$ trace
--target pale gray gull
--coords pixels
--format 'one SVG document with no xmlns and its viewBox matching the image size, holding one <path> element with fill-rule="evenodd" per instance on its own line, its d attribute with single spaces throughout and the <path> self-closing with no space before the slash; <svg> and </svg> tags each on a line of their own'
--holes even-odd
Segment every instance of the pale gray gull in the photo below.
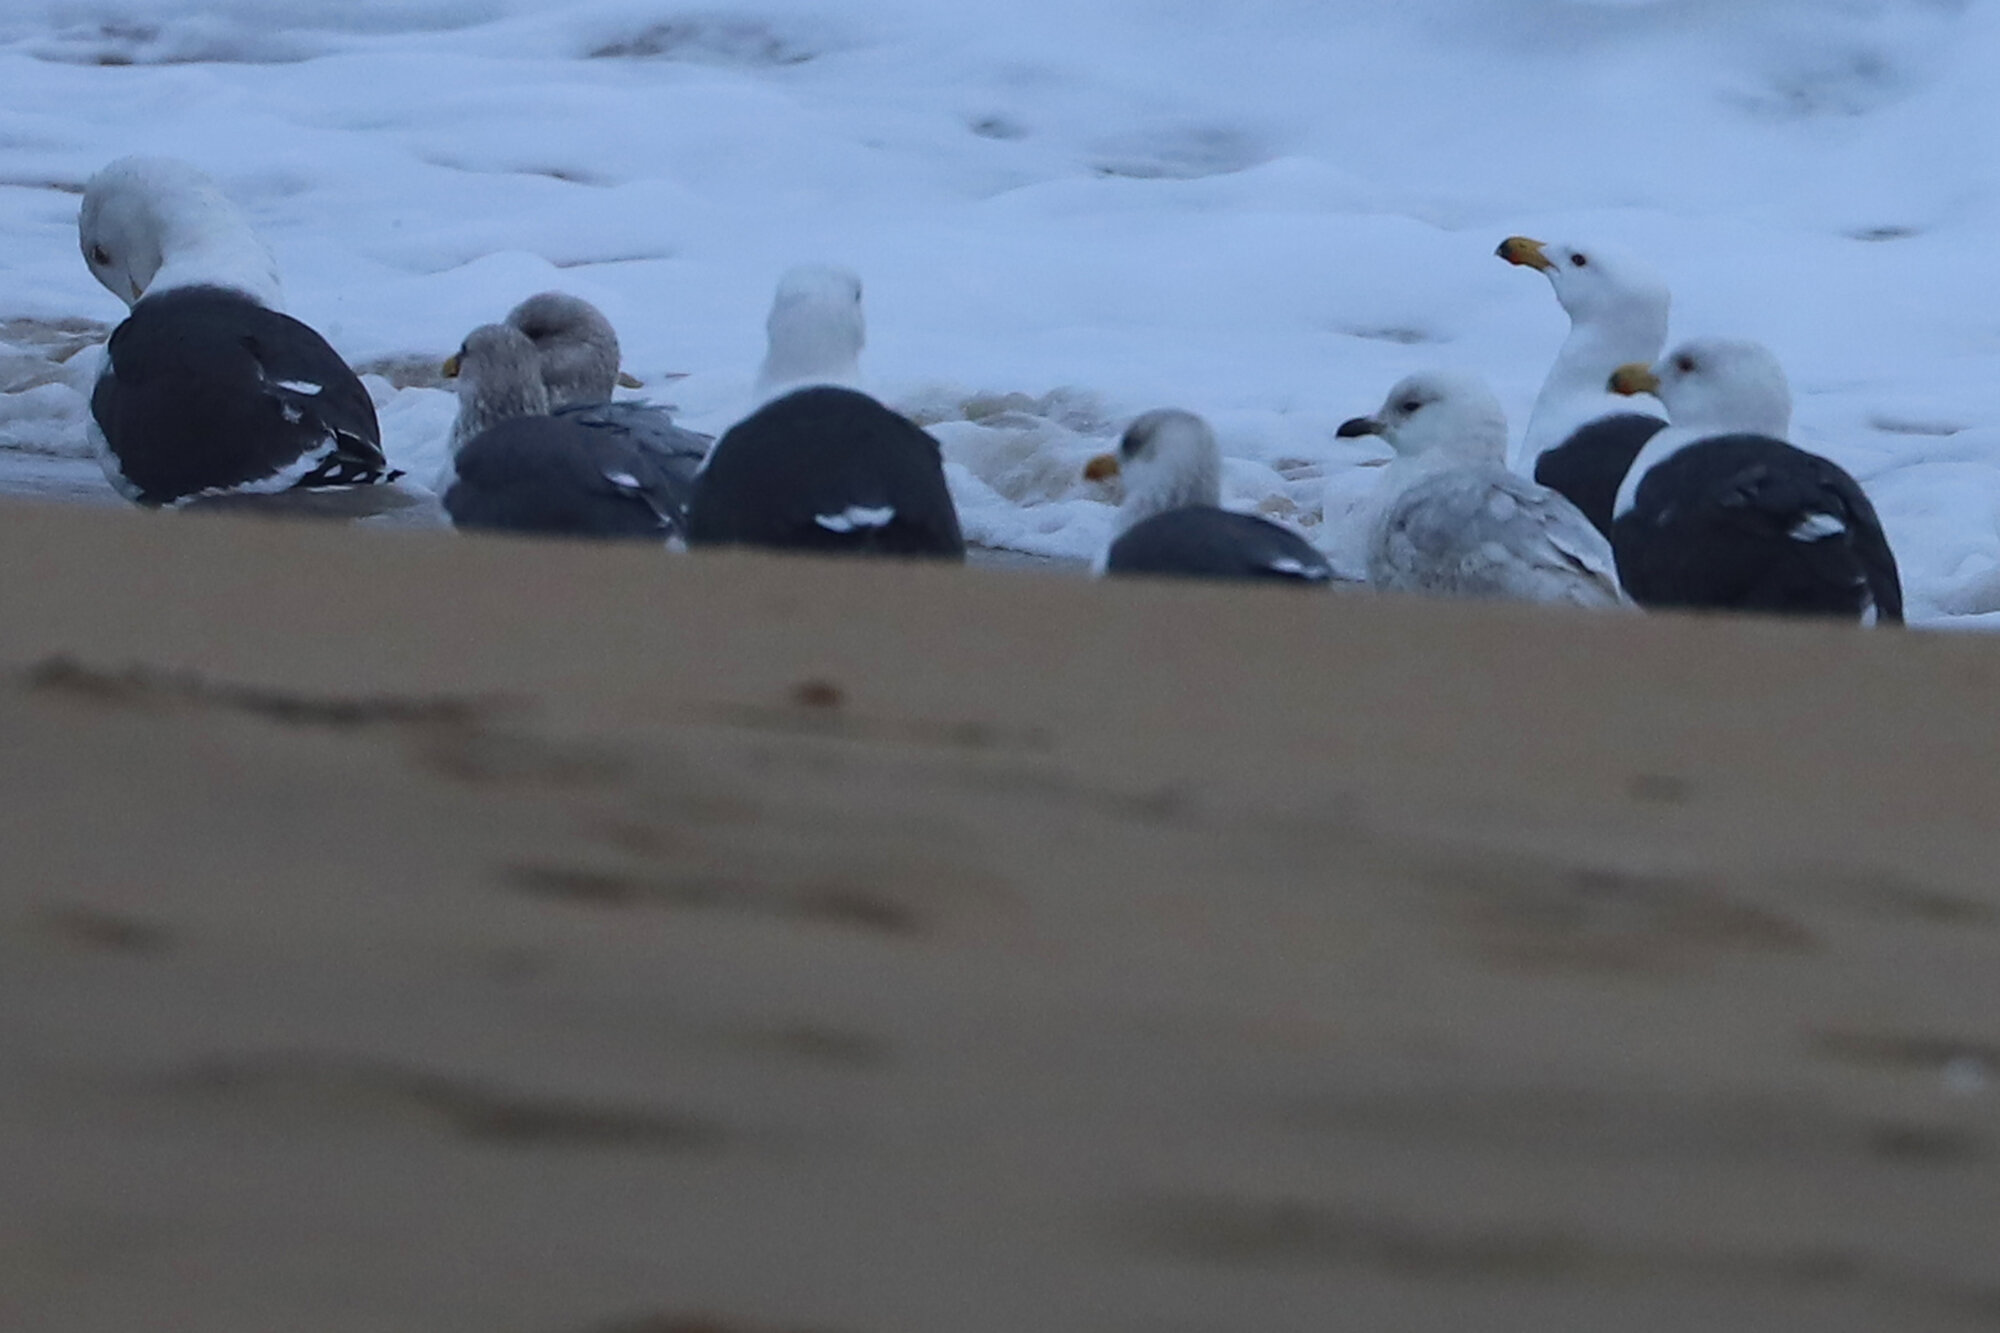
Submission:
<svg viewBox="0 0 2000 1333">
<path fill-rule="evenodd" d="M 1374 416 L 1349 420 L 1338 429 L 1340 437 L 1380 436 L 1395 452 L 1380 485 L 1367 549 L 1370 585 L 1389 590 L 1603 607 L 1622 604 L 1608 543 L 1572 503 L 1557 492 L 1515 474 L 1504 465 L 1507 433 L 1504 411 L 1487 386 L 1473 375 L 1426 371 L 1398 382 Z"/>
</svg>

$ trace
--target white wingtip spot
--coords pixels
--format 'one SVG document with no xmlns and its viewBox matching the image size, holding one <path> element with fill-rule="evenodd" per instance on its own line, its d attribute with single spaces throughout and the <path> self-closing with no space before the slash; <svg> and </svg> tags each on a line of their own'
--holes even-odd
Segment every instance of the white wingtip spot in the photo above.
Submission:
<svg viewBox="0 0 2000 1333">
<path fill-rule="evenodd" d="M 827 530 L 839 533 L 886 527 L 895 517 L 895 508 L 889 507 L 872 508 L 852 505 L 838 514 L 824 514 L 815 516 L 815 523 Z"/>
<path fill-rule="evenodd" d="M 1267 568 L 1272 572 L 1287 576 L 1310 579 L 1323 578 L 1329 573 L 1324 567 L 1317 565 L 1309 565 L 1293 557 L 1278 557 L 1268 563 Z"/>
<path fill-rule="evenodd" d="M 287 391 L 307 396 L 317 395 L 323 391 L 323 386 L 312 382 L 300 380 L 282 380 L 276 382 L 278 387 Z"/>
<path fill-rule="evenodd" d="M 637 477 L 628 472 L 614 472 L 608 471 L 604 473 L 605 479 L 613 485 L 622 489 L 636 491 L 641 489 L 641 485 Z"/>
<path fill-rule="evenodd" d="M 1788 534 L 1794 541 L 1813 542 L 1844 534 L 1847 530 L 1846 524 L 1836 516 L 1822 512 L 1809 515 L 1794 526 Z"/>
</svg>

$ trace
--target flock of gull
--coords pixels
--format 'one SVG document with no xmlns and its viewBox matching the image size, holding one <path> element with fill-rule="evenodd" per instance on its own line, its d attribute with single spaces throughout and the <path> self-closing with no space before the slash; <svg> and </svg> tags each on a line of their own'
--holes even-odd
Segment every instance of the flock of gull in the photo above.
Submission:
<svg viewBox="0 0 2000 1333">
<path fill-rule="evenodd" d="M 668 409 L 613 395 L 622 384 L 616 331 L 588 301 L 545 292 L 471 332 L 444 366 L 459 399 L 447 473 L 426 489 L 407 481 L 384 457 L 373 403 L 357 375 L 316 331 L 285 313 L 273 254 L 214 182 L 185 162 L 136 156 L 111 163 L 87 184 L 78 229 L 90 271 L 131 309 L 112 335 L 91 399 L 90 440 L 113 486 L 144 507 L 308 502 L 354 516 L 430 504 L 464 529 L 963 560 L 966 548 L 936 442 L 916 424 L 854 387 L 863 339 L 862 284 L 847 270 L 809 266 L 785 274 L 772 307 L 756 408 L 715 440 L 674 424 Z M 1506 413 L 1477 376 L 1426 370 L 1396 383 L 1376 412 L 1344 423 L 1340 437 L 1377 437 L 1391 452 L 1368 510 L 1367 582 L 1381 589 L 1608 607 L 1693 607 L 1836 616 L 1869 624 L 1903 619 L 1897 566 L 1867 495 L 1838 465 L 1788 443 L 1791 395 L 1778 361 L 1757 343 L 1697 338 L 1666 353 L 1669 291 L 1642 263 L 1605 250 L 1509 237 L 1498 257 L 1545 274 L 1572 324 L 1510 465 Z M 1098 572 L 1329 584 L 1334 570 L 1314 544 L 1277 521 L 1221 507 L 1221 448 L 1200 416 L 1164 408 L 1139 415 L 1083 475 L 1123 488 L 1115 535 L 1097 561 Z"/>
</svg>

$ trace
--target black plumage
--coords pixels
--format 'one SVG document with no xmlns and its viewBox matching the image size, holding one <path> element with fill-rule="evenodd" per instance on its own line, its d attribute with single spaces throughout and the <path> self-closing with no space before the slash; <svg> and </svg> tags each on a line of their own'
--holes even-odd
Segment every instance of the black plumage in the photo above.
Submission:
<svg viewBox="0 0 2000 1333">
<path fill-rule="evenodd" d="M 107 472 L 125 495 L 146 506 L 169 505 L 201 494 L 365 484 L 395 479 L 383 456 L 375 408 L 357 376 L 322 337 L 307 325 L 231 289 L 192 285 L 145 296 L 111 335 L 105 366 L 91 394 L 91 411 L 103 439 Z"/>
<path fill-rule="evenodd" d="M 965 546 L 936 441 L 912 422 L 864 394 L 845 388 L 822 386 L 798 390 L 767 404 L 723 434 L 694 483 L 686 533 L 691 546 L 737 544 L 804 551 L 963 559 Z"/>
<path fill-rule="evenodd" d="M 1192 505 L 1163 512 L 1138 522 L 1111 543 L 1105 561 L 1106 574 L 1149 575 L 1324 585 L 1334 577 L 1331 566 L 1322 554 L 1296 533 L 1261 517 L 1205 505 Z"/>
<path fill-rule="evenodd" d="M 1835 463 L 1777 439 L 1757 434 L 1727 434 L 1694 441 L 1650 468 L 1639 481 L 1632 508 L 1615 520 L 1610 534 L 1622 584 L 1634 601 L 1649 607 L 1711 608 L 1902 622 L 1903 602 L 1897 565 L 1873 506 L 1856 481 Z"/>
<path fill-rule="evenodd" d="M 454 461 L 455 477 L 444 493 L 443 505 L 457 528 L 559 536 L 663 540 L 679 527 L 684 493 L 650 453 L 624 433 L 570 417 L 526 416 L 502 420 L 461 446 Z"/>
<path fill-rule="evenodd" d="M 1587 422 L 1557 445 L 1544 451 L 1534 463 L 1534 481 L 1565 496 L 1608 540 L 1616 497 L 1627 472 L 1644 445 L 1668 423 L 1658 417 L 1635 413 L 1617 413 Z"/>
</svg>

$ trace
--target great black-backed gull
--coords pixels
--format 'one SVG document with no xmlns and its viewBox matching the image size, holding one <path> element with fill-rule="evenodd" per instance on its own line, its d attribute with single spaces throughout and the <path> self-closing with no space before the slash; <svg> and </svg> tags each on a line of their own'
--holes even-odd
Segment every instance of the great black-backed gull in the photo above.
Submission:
<svg viewBox="0 0 2000 1333">
<path fill-rule="evenodd" d="M 1681 345 L 1655 367 L 1630 364 L 1616 371 L 1609 384 L 1618 393 L 1654 393 L 1666 404 L 1672 424 L 1649 441 L 1633 464 L 1615 499 L 1612 542 L 1623 584 L 1635 600 L 1647 606 L 1710 608 L 1853 618 L 1865 623 L 1902 621 L 1903 602 L 1897 564 L 1871 502 L 1853 477 L 1831 461 L 1787 443 L 1792 402 L 1784 371 L 1769 350 L 1753 342 L 1701 338 Z"/>
<path fill-rule="evenodd" d="M 766 404 L 723 434 L 696 479 L 687 521 L 690 546 L 738 544 L 805 551 L 964 559 L 965 546 L 936 441 L 915 424 L 860 391 L 823 385 L 794 391 Z"/>
<path fill-rule="evenodd" d="M 1383 477 L 1367 550 L 1370 585 L 1388 590 L 1606 607 L 1621 604 L 1611 551 L 1603 535 L 1563 495 L 1511 472 L 1504 463 L 1508 435 L 1504 411 L 1488 387 L 1474 376 L 1428 371 L 1397 382 L 1376 415 L 1344 422 L 1337 433 L 1344 438 L 1378 435 L 1396 452 Z"/>
<path fill-rule="evenodd" d="M 130 500 L 149 507 L 282 492 L 348 490 L 395 479 L 382 453 L 375 408 L 357 376 L 317 331 L 281 312 L 281 289 L 273 255 L 214 181 L 189 164 L 165 158 L 127 157 L 107 165 L 87 183 L 78 224 L 81 251 L 93 275 L 132 309 L 112 334 L 91 398 L 90 439 L 110 484 Z"/>
<path fill-rule="evenodd" d="M 1625 472 L 1646 441 L 1666 424 L 1662 414 L 1606 391 L 1608 376 L 1622 364 L 1656 361 L 1665 347 L 1671 298 L 1664 280 L 1636 259 L 1599 245 L 1549 244 L 1516 235 L 1500 243 L 1497 254 L 1507 262 L 1543 272 L 1572 325 L 1536 400 L 1515 459 L 1516 469 L 1568 497 L 1603 534 L 1609 535 L 1612 505 Z"/>
<path fill-rule="evenodd" d="M 1149 575 L 1325 584 L 1334 577 L 1328 560 L 1300 535 L 1263 517 L 1220 508 L 1222 455 L 1212 430 L 1200 416 L 1178 409 L 1157 409 L 1140 415 L 1124 430 L 1117 453 L 1091 458 L 1084 473 L 1089 480 L 1122 479 L 1124 494 L 1117 514 L 1117 533 L 1097 562 L 1098 572 L 1115 575 Z"/>
<path fill-rule="evenodd" d="M 677 530 L 679 498 L 651 455 L 623 432 L 602 429 L 576 419 L 550 416 L 536 348 L 517 328 L 502 324 L 475 328 L 444 368 L 456 380 L 461 405 L 452 435 L 453 460 L 449 477 L 440 484 L 444 508 L 457 528 L 554 536 L 665 540 Z"/>
<path fill-rule="evenodd" d="M 650 455 L 675 494 L 676 526 L 682 526 L 694 479 L 714 439 L 676 425 L 669 409 L 640 400 L 617 400 L 611 396 L 617 387 L 639 387 L 639 382 L 620 371 L 620 346 L 614 327 L 596 306 L 575 295 L 551 291 L 531 296 L 510 310 L 504 321 L 528 337 L 538 353 L 541 380 L 549 399 L 549 413 L 559 419 L 570 419 L 611 434 L 621 435 Z"/>
<path fill-rule="evenodd" d="M 767 352 L 756 379 L 755 394 L 760 404 L 800 387 L 827 384 L 860 387 L 859 357 L 866 341 L 861 278 L 851 270 L 833 265 L 807 264 L 794 267 L 781 276 L 767 320 Z"/>
</svg>

